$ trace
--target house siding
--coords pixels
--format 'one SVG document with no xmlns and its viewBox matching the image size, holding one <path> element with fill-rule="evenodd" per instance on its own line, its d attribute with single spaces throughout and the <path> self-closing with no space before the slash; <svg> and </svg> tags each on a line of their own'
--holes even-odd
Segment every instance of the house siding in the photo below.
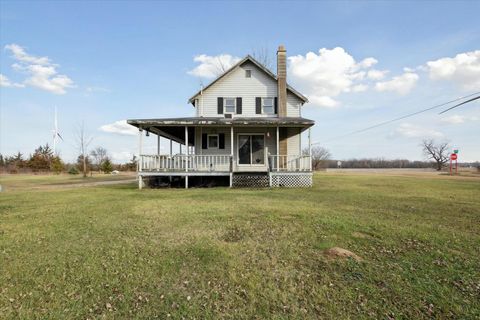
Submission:
<svg viewBox="0 0 480 320">
<path fill-rule="evenodd" d="M 271 114 L 256 114 L 255 109 L 255 97 L 277 97 L 277 82 L 251 62 L 246 62 L 238 68 L 218 81 L 218 82 L 203 92 L 203 94 L 196 97 L 199 102 L 197 108 L 197 115 L 207 117 L 216 117 L 220 116 L 217 111 L 217 97 L 231 98 L 242 97 L 242 114 L 235 114 L 234 117 L 271 117 Z M 300 117 L 300 106 L 302 102 L 299 98 L 287 91 L 287 117 Z M 245 77 L 245 70 L 251 70 L 251 78 Z"/>
<path fill-rule="evenodd" d="M 301 107 L 303 102 L 295 95 L 287 91 L 287 116 L 290 117 L 301 117 Z"/>
<path fill-rule="evenodd" d="M 299 128 L 288 128 L 287 150 L 287 154 L 290 155 L 296 156 L 301 154 L 301 143 L 300 136 L 301 138 L 301 133 Z"/>
<path fill-rule="evenodd" d="M 231 139 L 230 135 L 231 133 L 230 128 L 214 127 L 216 128 L 208 127 L 197 127 L 195 134 L 195 154 L 200 155 L 231 155 Z M 234 159 L 237 159 L 237 139 L 238 133 L 265 134 L 265 145 L 268 149 L 268 152 L 271 156 L 276 154 L 276 128 L 255 127 L 247 128 L 243 127 L 241 128 L 234 128 Z M 218 134 L 223 132 L 225 135 L 225 149 L 202 149 L 202 134 Z M 269 136 L 266 135 L 268 131 Z"/>
</svg>

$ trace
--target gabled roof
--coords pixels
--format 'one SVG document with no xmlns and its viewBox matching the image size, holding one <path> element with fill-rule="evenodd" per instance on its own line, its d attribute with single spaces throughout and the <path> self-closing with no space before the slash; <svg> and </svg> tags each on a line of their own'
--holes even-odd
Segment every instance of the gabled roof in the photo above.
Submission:
<svg viewBox="0 0 480 320">
<path fill-rule="evenodd" d="M 263 71 L 273 79 L 277 82 L 277 76 L 267 68 L 252 57 L 252 56 L 248 55 L 242 59 L 221 75 L 214 80 L 204 88 L 200 90 L 194 95 L 189 99 L 189 103 L 193 103 L 194 100 L 201 92 L 206 90 L 217 82 L 224 77 L 232 72 L 238 68 L 246 62 L 249 61 L 256 65 L 259 69 Z M 307 98 L 292 87 L 287 84 L 287 90 L 295 95 L 305 103 L 309 101 Z"/>
</svg>

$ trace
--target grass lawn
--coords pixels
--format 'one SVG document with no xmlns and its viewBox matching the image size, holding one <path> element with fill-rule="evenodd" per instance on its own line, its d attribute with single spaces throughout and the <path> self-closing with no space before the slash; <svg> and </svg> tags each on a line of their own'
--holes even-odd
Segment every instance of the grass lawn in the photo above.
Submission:
<svg viewBox="0 0 480 320">
<path fill-rule="evenodd" d="M 28 178 L 0 177 L 6 191 L 0 194 L 0 319 L 27 319 L 159 318 L 294 319 L 422 319 L 439 318 L 480 319 L 480 179 L 431 176 L 395 176 L 322 173 L 315 176 L 315 186 L 310 189 L 185 189 L 137 190 L 135 184 L 62 189 L 31 190 L 21 186 L 36 184 Z M 324 250 L 334 246 L 349 249 L 364 259 L 361 263 L 351 259 L 336 259 L 325 255 Z"/>
<path fill-rule="evenodd" d="M 136 178 L 132 173 L 123 173 L 116 175 L 96 173 L 95 174 L 89 175 L 84 179 L 81 174 L 76 175 L 62 174 L 58 175 L 54 174 L 48 175 L 43 174 L 33 175 L 9 174 L 0 176 L 0 182 L 6 190 L 20 190 L 43 189 L 50 187 L 54 188 L 57 187 L 62 187 L 80 185 L 98 183 L 112 181 L 131 180 Z"/>
</svg>

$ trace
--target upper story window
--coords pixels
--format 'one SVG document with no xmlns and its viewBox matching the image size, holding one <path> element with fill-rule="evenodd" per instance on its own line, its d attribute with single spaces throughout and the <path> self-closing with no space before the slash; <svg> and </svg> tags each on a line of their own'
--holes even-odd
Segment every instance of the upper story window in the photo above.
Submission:
<svg viewBox="0 0 480 320">
<path fill-rule="evenodd" d="M 262 113 L 267 114 L 274 114 L 274 98 L 262 98 Z"/>
<path fill-rule="evenodd" d="M 235 114 L 242 114 L 242 98 L 240 97 L 233 98 L 217 97 L 217 114 L 221 115 L 225 115 L 225 117 L 229 117 L 230 118 Z"/>
<path fill-rule="evenodd" d="M 235 98 L 224 98 L 224 103 L 225 113 L 235 113 Z"/>
<path fill-rule="evenodd" d="M 246 71 L 245 69 L 245 77 L 247 78 L 251 78 L 251 70 L 247 69 Z"/>
</svg>

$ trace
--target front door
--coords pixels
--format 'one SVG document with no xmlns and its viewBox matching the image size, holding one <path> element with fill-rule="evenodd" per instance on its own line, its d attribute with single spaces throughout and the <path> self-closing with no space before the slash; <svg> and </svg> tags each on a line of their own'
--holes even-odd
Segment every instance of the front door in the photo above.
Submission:
<svg viewBox="0 0 480 320">
<path fill-rule="evenodd" d="M 264 134 L 238 134 L 238 165 L 265 165 L 265 141 Z"/>
</svg>

